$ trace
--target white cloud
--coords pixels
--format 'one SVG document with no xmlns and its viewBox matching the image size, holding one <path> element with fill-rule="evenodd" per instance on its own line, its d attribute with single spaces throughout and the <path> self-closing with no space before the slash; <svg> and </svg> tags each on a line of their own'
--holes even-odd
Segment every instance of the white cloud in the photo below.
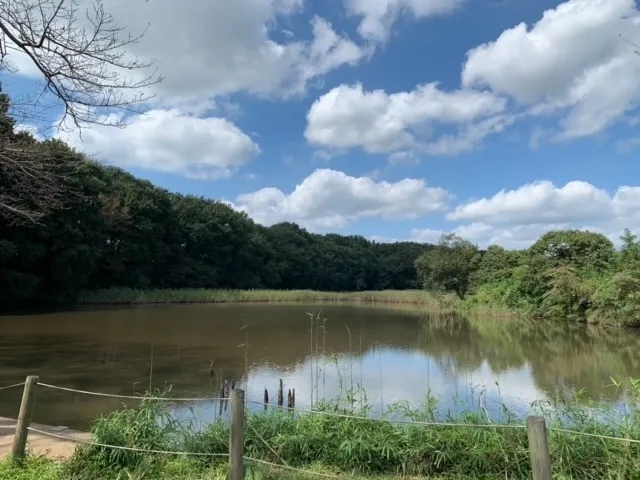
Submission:
<svg viewBox="0 0 640 480">
<path fill-rule="evenodd" d="M 371 52 L 335 32 L 326 19 L 313 17 L 308 28 L 311 35 L 304 34 L 305 40 L 293 38 L 281 41 L 274 40 L 274 35 L 287 20 L 302 11 L 302 0 L 242 0 L 228 1 L 186 0 L 175 2 L 111 0 L 105 8 L 113 15 L 116 21 L 134 35 L 147 31 L 140 42 L 127 47 L 127 54 L 155 60 L 155 66 L 166 79 L 154 88 L 160 105 L 196 108 L 194 104 L 207 102 L 212 97 L 229 93 L 243 91 L 259 95 L 285 97 L 301 94 L 313 80 L 340 66 L 356 64 Z M 38 75 L 24 56 L 14 53 L 11 58 L 23 74 Z M 78 11 L 83 12 L 94 0 L 81 0 Z"/>
<path fill-rule="evenodd" d="M 71 145 L 79 150 L 118 166 L 139 168 L 180 174 L 193 178 L 220 178 L 229 176 L 239 167 L 251 161 L 260 151 L 257 144 L 230 121 L 220 118 L 200 118 L 183 114 L 176 109 L 170 110 L 152 110 L 143 115 L 133 117 L 127 128 L 121 129 L 99 125 L 83 130 L 81 139 L 77 134 L 65 133 L 60 135 Z"/>
<path fill-rule="evenodd" d="M 518 223 L 529 224 L 559 222 L 569 222 L 589 220 L 599 220 L 611 215 L 615 198 L 611 198 L 607 192 L 597 188 L 587 182 L 573 181 L 560 188 L 555 187 L 551 181 L 544 181 L 524 185 L 517 189 L 508 191 L 502 190 L 490 198 L 484 198 L 456 207 L 455 211 L 447 215 L 448 220 L 462 220 L 485 221 L 501 224 L 508 223 Z"/>
<path fill-rule="evenodd" d="M 134 53 L 157 59 L 156 65 L 166 78 L 158 87 L 162 99 L 198 98 L 242 91 L 263 95 L 286 97 L 302 93 L 310 81 L 342 65 L 354 65 L 365 56 L 365 51 L 347 38 L 337 34 L 326 20 L 315 16 L 311 23 L 312 39 L 308 41 L 290 40 L 279 44 L 270 37 L 280 17 L 293 15 L 298 11 L 301 2 L 276 0 L 240 0 L 229 2 L 198 0 L 186 0 L 182 2 L 145 2 L 133 3 L 122 0 L 110 4 L 111 9 L 127 18 L 131 27 L 142 28 L 150 21 L 150 26 L 143 40 L 133 49 Z"/>
<path fill-rule="evenodd" d="M 233 204 L 234 208 L 247 212 L 253 219 L 262 224 L 269 225 L 283 221 L 293 221 L 313 230 L 338 229 L 349 225 L 360 219 L 376 217 L 389 220 L 396 219 L 414 219 L 428 214 L 445 210 L 449 196 L 445 190 L 428 186 L 423 180 L 413 179 L 405 179 L 394 183 L 383 181 L 377 182 L 367 177 L 353 177 L 338 171 L 327 169 L 318 169 L 300 183 L 291 193 L 287 194 L 276 188 L 264 188 L 258 191 L 238 196 Z"/>
<path fill-rule="evenodd" d="M 519 249 L 527 248 L 537 240 L 542 235 L 551 230 L 560 230 L 570 227 L 566 224 L 521 225 L 505 226 L 497 226 L 479 222 L 459 226 L 449 231 L 428 229 L 412 229 L 410 240 L 436 244 L 444 233 L 453 233 L 465 239 L 477 244 L 483 249 L 490 245 L 500 245 L 506 248 Z"/>
<path fill-rule="evenodd" d="M 621 39 L 620 35 L 636 43 L 640 42 L 640 17 L 635 0 L 571 0 L 545 12 L 542 18 L 530 28 L 524 23 L 504 31 L 498 39 L 470 50 L 462 74 L 462 82 L 465 87 L 487 86 L 497 93 L 510 95 L 523 105 L 530 106 L 533 113 L 540 114 L 563 112 L 565 116 L 561 123 L 564 130 L 559 137 L 568 138 L 590 135 L 601 131 L 618 119 L 627 111 L 639 105 L 640 91 L 637 79 L 640 74 L 640 62 L 634 54 L 634 47 Z"/>
<path fill-rule="evenodd" d="M 388 38 L 393 24 L 403 12 L 410 13 L 417 19 L 438 15 L 452 13 L 462 4 L 464 0 L 345 0 L 346 6 L 351 14 L 363 17 L 358 29 L 359 34 L 366 39 L 384 43 Z"/>
<path fill-rule="evenodd" d="M 490 93 L 469 90 L 441 91 L 436 82 L 418 86 L 412 91 L 389 94 L 382 90 L 365 91 L 361 83 L 352 85 L 341 85 L 324 94 L 313 103 L 307 115 L 306 138 L 314 145 L 335 149 L 363 148 L 367 153 L 388 153 L 418 149 L 435 154 L 458 153 L 477 145 L 487 134 L 504 129 L 503 122 L 493 117 L 503 112 L 506 106 L 505 100 Z M 430 136 L 429 130 L 437 124 L 464 125 L 464 130 L 456 137 L 445 137 L 427 142 L 421 137 Z"/>
<path fill-rule="evenodd" d="M 586 182 L 573 181 L 560 188 L 547 181 L 523 185 L 518 189 L 507 191 L 503 190 L 489 198 L 484 198 L 458 206 L 445 217 L 450 220 L 472 222 L 454 227 L 450 230 L 425 228 L 412 230 L 410 238 L 416 241 L 436 243 L 442 234 L 452 232 L 483 247 L 496 244 L 511 248 L 527 248 L 546 232 L 553 230 L 573 229 L 594 231 L 605 235 L 617 245 L 625 227 L 640 231 L 640 186 L 620 186 L 613 195 Z"/>
</svg>

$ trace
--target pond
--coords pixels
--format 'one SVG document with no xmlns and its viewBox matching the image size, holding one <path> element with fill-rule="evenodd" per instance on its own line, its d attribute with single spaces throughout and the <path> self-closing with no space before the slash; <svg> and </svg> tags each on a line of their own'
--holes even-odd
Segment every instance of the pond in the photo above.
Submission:
<svg viewBox="0 0 640 480">
<path fill-rule="evenodd" d="M 218 397 L 224 379 L 246 389 L 248 401 L 262 403 L 265 387 L 274 404 L 279 380 L 283 379 L 285 403 L 288 389 L 296 389 L 296 408 L 309 408 L 311 402 L 335 398 L 353 388 L 363 387 L 367 402 L 375 412 L 396 401 L 406 401 L 418 407 L 429 394 L 438 398 L 438 411 L 455 413 L 467 409 L 486 408 L 492 415 L 501 416 L 502 404 L 521 414 L 528 412 L 531 402 L 585 390 L 582 398 L 620 405 L 625 402 L 624 391 L 610 387 L 611 378 L 640 377 L 639 333 L 622 330 L 600 330 L 502 319 L 442 317 L 405 309 L 349 305 L 202 304 L 127 308 L 2 317 L 2 335 L 0 339 L 0 386 L 23 381 L 26 375 L 39 374 L 41 382 L 76 389 L 123 395 L 131 395 L 172 384 L 172 397 Z M 34 422 L 85 429 L 95 416 L 119 408 L 124 400 L 38 387 Z M 197 418 L 211 421 L 219 412 L 219 403 L 205 400 L 194 403 L 177 403 L 174 407 L 179 414 L 190 415 L 192 405 Z M 0 416 L 17 418 L 21 393 L 20 389 L 0 390 Z"/>
</svg>

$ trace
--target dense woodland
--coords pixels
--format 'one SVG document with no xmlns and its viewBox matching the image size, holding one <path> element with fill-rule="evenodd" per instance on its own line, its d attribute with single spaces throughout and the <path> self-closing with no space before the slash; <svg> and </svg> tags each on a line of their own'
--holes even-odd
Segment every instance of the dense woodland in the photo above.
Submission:
<svg viewBox="0 0 640 480">
<path fill-rule="evenodd" d="M 294 224 L 284 223 L 267 228 L 253 222 L 246 214 L 235 211 L 223 203 L 205 198 L 171 193 L 116 168 L 89 161 L 59 141 L 36 142 L 27 133 L 15 133 L 5 105 L 0 125 L 3 145 L 10 143 L 29 146 L 30 162 L 38 162 L 42 168 L 33 174 L 59 183 L 55 186 L 23 178 L 16 181 L 0 170 L 0 188 L 4 197 L 17 199 L 10 208 L 0 209 L 0 308 L 6 310 L 27 305 L 72 302 L 82 289 L 101 289 L 119 286 L 144 289 L 159 288 L 311 289 L 340 291 L 420 288 L 413 261 L 429 246 L 416 243 L 377 244 L 359 236 L 323 235 L 312 234 Z M 19 209 L 24 215 L 10 214 Z M 16 149 L 4 148 L 9 154 Z"/>
<path fill-rule="evenodd" d="M 567 231 L 547 233 L 526 251 L 509 251 L 495 245 L 484 251 L 454 235 L 445 235 L 437 246 L 410 242 L 386 244 L 372 242 L 360 236 L 324 235 L 312 234 L 292 223 L 283 223 L 264 228 L 220 201 L 168 192 L 119 169 L 91 161 L 57 140 L 37 141 L 25 132 L 17 132 L 9 115 L 8 98 L 0 96 L 0 308 L 4 311 L 39 305 L 73 303 L 81 291 L 119 287 L 142 289 L 166 288 L 247 289 L 308 289 L 330 291 L 399 290 L 424 288 L 428 290 L 453 293 L 467 304 L 487 304 L 544 316 L 640 325 L 640 242 L 627 230 L 620 252 L 605 236 L 593 232 Z"/>
</svg>

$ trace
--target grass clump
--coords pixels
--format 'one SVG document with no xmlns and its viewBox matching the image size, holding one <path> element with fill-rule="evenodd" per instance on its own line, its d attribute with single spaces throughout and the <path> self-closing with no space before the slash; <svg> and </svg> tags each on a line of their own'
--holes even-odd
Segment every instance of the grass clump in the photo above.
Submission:
<svg viewBox="0 0 640 480">
<path fill-rule="evenodd" d="M 63 468 L 62 464 L 53 460 L 42 457 L 28 456 L 24 461 L 19 464 L 15 463 L 9 458 L 0 461 L 0 480 L 62 480 Z"/>
<path fill-rule="evenodd" d="M 361 477 L 385 477 L 406 476 L 434 478 L 492 478 L 529 479 L 531 474 L 527 434 L 522 422 L 509 413 L 505 416 L 507 423 L 485 426 L 492 421 L 486 412 L 465 412 L 456 417 L 438 418 L 436 405 L 430 399 L 424 408 L 414 409 L 405 404 L 392 405 L 381 419 L 349 418 L 329 415 L 335 413 L 367 416 L 370 407 L 353 408 L 340 402 L 319 402 L 314 413 L 296 413 L 276 408 L 247 414 L 245 426 L 245 456 L 276 464 L 337 475 Z M 178 423 L 170 418 L 167 402 L 143 402 L 138 408 L 120 410 L 95 421 L 92 430 L 96 442 L 137 448 L 197 453 L 205 455 L 189 456 L 130 452 L 97 446 L 81 447 L 64 467 L 67 478 L 122 478 L 123 472 L 142 478 L 222 478 L 226 471 L 229 435 L 228 423 L 220 419 L 199 430 L 189 423 Z M 533 408 L 546 417 L 555 479 L 617 479 L 640 478 L 639 444 L 599 438 L 605 436 L 640 439 L 640 416 L 636 413 L 614 415 L 609 411 L 574 406 L 568 404 L 538 404 Z M 301 478 L 306 475 L 270 467 L 247 461 L 247 476 L 253 478 Z M 393 422 L 399 417 L 415 422 L 443 422 L 444 425 L 408 424 Z M 557 429 L 570 429 L 592 435 L 570 434 Z"/>
</svg>

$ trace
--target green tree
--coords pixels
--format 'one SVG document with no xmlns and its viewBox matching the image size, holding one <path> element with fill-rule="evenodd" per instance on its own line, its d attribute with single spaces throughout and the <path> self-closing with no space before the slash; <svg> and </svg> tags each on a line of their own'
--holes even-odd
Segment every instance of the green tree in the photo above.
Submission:
<svg viewBox="0 0 640 480">
<path fill-rule="evenodd" d="M 425 289 L 430 290 L 454 291 L 460 299 L 464 299 L 470 288 L 471 276 L 475 269 L 479 260 L 478 247 L 454 234 L 447 234 L 442 236 L 437 247 L 422 254 L 415 262 L 416 269 Z"/>
<path fill-rule="evenodd" d="M 563 231 L 552 231 L 545 234 L 530 247 L 529 252 L 534 261 L 540 261 L 548 267 L 571 267 L 583 270 L 587 269 L 600 273 L 608 270 L 614 265 L 615 255 L 615 249 L 613 244 L 608 238 L 601 234 L 587 231 L 573 230 L 565 230 Z"/>
<path fill-rule="evenodd" d="M 500 246 L 493 245 L 488 247 L 486 251 L 481 252 L 477 270 L 474 271 L 472 277 L 472 284 L 475 289 L 484 284 L 500 282 L 511 278 L 516 268 L 521 264 L 522 258 L 522 252 L 511 250 L 507 250 Z"/>
<path fill-rule="evenodd" d="M 640 270 L 640 242 L 638 242 L 638 237 L 630 231 L 630 229 L 626 228 L 623 235 L 619 238 L 622 242 L 622 246 L 619 257 L 619 270 Z"/>
</svg>

